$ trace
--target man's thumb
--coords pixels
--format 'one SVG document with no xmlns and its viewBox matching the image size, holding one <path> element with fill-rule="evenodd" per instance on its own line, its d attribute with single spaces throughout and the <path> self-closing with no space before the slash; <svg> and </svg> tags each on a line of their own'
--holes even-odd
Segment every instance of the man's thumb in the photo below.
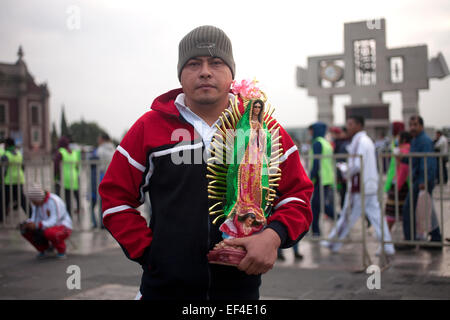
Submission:
<svg viewBox="0 0 450 320">
<path fill-rule="evenodd" d="M 244 243 L 241 238 L 235 238 L 231 239 L 224 239 L 225 244 L 235 246 L 243 246 L 244 244 Z"/>
</svg>

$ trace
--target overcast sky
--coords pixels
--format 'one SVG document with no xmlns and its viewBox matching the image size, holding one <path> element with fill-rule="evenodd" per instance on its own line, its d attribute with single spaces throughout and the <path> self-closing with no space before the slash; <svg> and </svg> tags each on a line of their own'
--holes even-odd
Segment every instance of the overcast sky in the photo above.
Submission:
<svg viewBox="0 0 450 320">
<path fill-rule="evenodd" d="M 95 121 L 117 139 L 149 108 L 154 98 L 163 93 L 179 86 L 176 69 L 178 44 L 183 36 L 197 26 L 211 24 L 223 29 L 231 39 L 236 63 L 236 79 L 256 77 L 267 94 L 270 102 L 276 107 L 275 116 L 285 127 L 306 126 L 317 120 L 316 98 L 308 97 L 305 89 L 297 88 L 295 80 L 297 66 L 306 67 L 308 56 L 343 53 L 343 23 L 381 18 L 386 18 L 388 48 L 427 44 L 430 58 L 441 52 L 450 66 L 450 0 L 374 1 L 246 1 L 242 0 L 214 1 L 189 0 L 185 1 L 126 1 L 0 0 L 0 62 L 14 63 L 17 59 L 17 48 L 22 44 L 28 68 L 38 83 L 47 82 L 50 90 L 51 121 L 59 124 L 61 105 L 65 105 L 66 116 L 69 122 L 81 120 Z M 450 77 L 443 80 L 430 80 L 430 90 L 420 92 L 420 110 L 428 126 L 450 125 Z M 391 120 L 401 120 L 401 94 L 391 93 L 383 96 L 385 102 L 391 103 Z M 337 123 L 342 124 L 344 120 L 344 105 L 350 102 L 348 95 L 335 99 L 334 115 Z"/>
</svg>

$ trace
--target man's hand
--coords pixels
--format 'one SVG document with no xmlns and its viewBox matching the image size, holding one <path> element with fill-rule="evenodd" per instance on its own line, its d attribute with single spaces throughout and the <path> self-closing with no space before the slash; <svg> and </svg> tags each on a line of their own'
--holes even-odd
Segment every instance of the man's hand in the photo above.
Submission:
<svg viewBox="0 0 450 320">
<path fill-rule="evenodd" d="M 262 274 L 268 272 L 273 266 L 277 257 L 277 249 L 279 248 L 281 241 L 277 233 L 273 229 L 267 228 L 263 232 L 247 237 L 231 239 L 225 239 L 224 242 L 228 245 L 245 247 L 247 253 L 238 266 L 238 269 L 245 272 L 250 275 Z"/>
<path fill-rule="evenodd" d="M 36 229 L 36 225 L 32 222 L 24 221 L 18 225 L 19 230 L 23 233 L 25 233 L 29 231 L 32 231 Z"/>
<path fill-rule="evenodd" d="M 32 231 L 36 229 L 36 225 L 32 222 L 28 222 L 25 226 L 26 229 Z"/>
</svg>

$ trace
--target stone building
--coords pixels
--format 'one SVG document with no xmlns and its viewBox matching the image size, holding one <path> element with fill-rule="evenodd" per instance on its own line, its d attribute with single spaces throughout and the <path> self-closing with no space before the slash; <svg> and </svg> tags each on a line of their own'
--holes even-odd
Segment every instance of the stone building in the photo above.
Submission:
<svg viewBox="0 0 450 320">
<path fill-rule="evenodd" d="M 23 51 L 20 46 L 17 54 L 19 59 L 14 63 L 0 63 L 0 139 L 7 137 L 11 137 L 22 150 L 25 159 L 42 159 L 50 156 L 51 148 L 49 129 L 49 91 L 46 83 L 37 84 L 28 70 L 27 66 L 23 58 Z"/>
</svg>

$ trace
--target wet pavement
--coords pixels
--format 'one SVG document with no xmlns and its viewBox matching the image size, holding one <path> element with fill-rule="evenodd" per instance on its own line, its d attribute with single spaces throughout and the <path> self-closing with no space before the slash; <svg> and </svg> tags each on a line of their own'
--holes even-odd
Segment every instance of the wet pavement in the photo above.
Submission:
<svg viewBox="0 0 450 320">
<path fill-rule="evenodd" d="M 263 281 L 260 291 L 261 299 L 406 299 L 450 299 L 450 245 L 438 250 L 428 250 L 418 247 L 408 251 L 398 251 L 386 263 L 375 254 L 378 247 L 373 228 L 369 228 L 366 234 L 368 254 L 371 260 L 363 262 L 362 229 L 362 221 L 359 219 L 350 233 L 346 243 L 339 253 L 332 253 L 316 240 L 307 237 L 300 242 L 300 251 L 303 256 L 302 260 L 295 260 L 292 249 L 284 249 L 285 262 L 278 260 L 272 270 L 263 276 Z M 0 227 L 0 300 L 9 299 L 70 299 L 99 300 L 134 299 L 138 291 L 141 275 L 141 268 L 138 264 L 127 259 L 117 243 L 106 230 L 97 229 L 85 231 L 89 221 L 75 217 L 74 222 L 75 230 L 67 243 L 67 259 L 61 260 L 51 257 L 37 261 L 35 249 L 21 237 L 18 230 L 10 227 Z M 443 218 L 439 218 L 444 237 L 450 237 L 450 186 L 446 186 L 443 196 Z M 369 288 L 374 282 L 373 273 L 366 273 L 366 268 L 371 264 L 380 266 L 379 287 Z M 402 239 L 402 231 L 401 224 L 397 223 L 392 230 L 393 239 L 397 241 Z M 323 234 L 327 234 L 332 226 L 332 221 L 324 219 L 321 226 Z M 80 271 L 80 287 L 74 286 L 73 265 Z M 439 199 L 440 195 L 435 193 L 434 198 L 439 217 L 441 215 Z"/>
<path fill-rule="evenodd" d="M 285 261 L 277 261 L 273 269 L 263 277 L 263 283 L 260 291 L 262 299 L 450 299 L 450 247 L 432 251 L 417 248 L 414 250 L 397 252 L 380 274 L 380 289 L 369 289 L 367 285 L 368 279 L 372 274 L 366 274 L 361 258 L 362 248 L 360 244 L 346 244 L 341 253 L 335 254 L 320 246 L 318 242 L 305 240 L 300 243 L 300 251 L 305 258 L 295 261 L 292 249 L 284 249 Z M 54 256 L 39 261 L 35 257 L 36 253 L 33 247 L 22 239 L 17 230 L 11 229 L 0 229 L 0 299 L 134 299 L 140 283 L 141 269 L 139 265 L 127 259 L 120 248 L 107 231 L 99 230 L 84 232 L 74 231 L 68 244 L 68 257 L 64 260 L 57 260 Z M 80 288 L 73 288 L 72 273 L 69 266 L 78 266 L 80 271 Z M 367 245 L 373 264 L 380 263 L 375 255 L 377 245 L 373 240 Z M 352 237 L 357 237 L 353 231 Z"/>
</svg>

